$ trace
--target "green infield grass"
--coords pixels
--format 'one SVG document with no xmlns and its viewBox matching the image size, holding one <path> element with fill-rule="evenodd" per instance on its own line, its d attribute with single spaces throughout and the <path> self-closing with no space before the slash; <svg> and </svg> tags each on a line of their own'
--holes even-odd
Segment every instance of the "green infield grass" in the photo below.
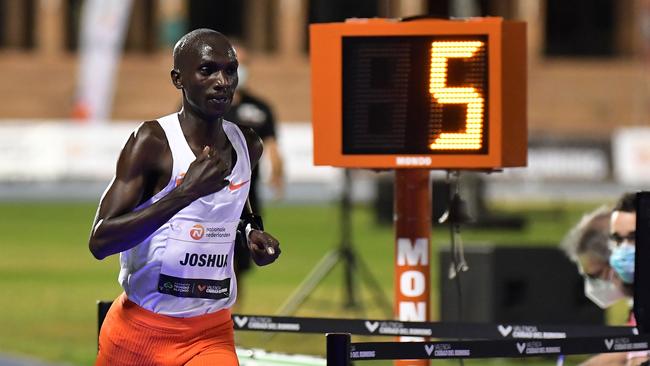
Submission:
<svg viewBox="0 0 650 366">
<path fill-rule="evenodd" d="M 96 207 L 96 203 L 0 203 L 0 285 L 2 289 L 0 304 L 0 352 L 33 357 L 75 365 L 92 365 L 96 348 L 96 300 L 111 300 L 122 291 L 117 282 L 118 264 L 117 255 L 98 262 L 87 250 L 87 238 Z M 243 280 L 237 312 L 253 314 L 273 314 L 326 253 L 338 245 L 340 219 L 337 205 L 269 205 L 265 212 L 265 223 L 268 231 L 280 239 L 283 253 L 279 261 L 268 267 L 253 269 Z M 529 224 L 521 231 L 466 230 L 463 234 L 464 243 L 492 243 L 500 245 L 556 245 L 581 214 L 596 206 L 587 204 L 551 203 L 493 205 L 498 211 L 524 215 Z M 371 208 L 357 205 L 353 212 L 352 242 L 392 302 L 393 290 L 393 227 L 377 225 Z M 369 291 L 361 289 L 358 294 L 360 306 L 354 309 L 343 308 L 342 266 L 338 264 L 294 314 L 299 316 L 384 318 L 383 310 L 374 301 Z M 286 353 L 324 354 L 325 340 L 323 335 L 294 335 L 280 334 L 270 337 L 266 334 L 253 332 L 237 332 L 237 343 L 243 347 L 263 348 Z M 448 243 L 447 228 L 435 226 L 433 230 L 433 247 L 431 264 L 432 292 L 432 313 L 435 321 L 438 313 L 438 285 L 437 248 Z M 537 359 L 513 360 L 507 364 L 554 365 L 554 359 Z M 625 315 L 625 307 L 619 306 L 607 316 L 611 323 L 621 324 Z M 465 361 L 466 365 L 502 365 L 504 360 Z M 456 365 L 458 361 L 436 362 L 431 364 Z M 388 365 L 392 362 L 365 362 L 361 364 Z M 391 340 L 386 338 L 375 338 L 371 340 Z M 371 338 L 358 338 L 354 341 L 367 340 Z"/>
</svg>

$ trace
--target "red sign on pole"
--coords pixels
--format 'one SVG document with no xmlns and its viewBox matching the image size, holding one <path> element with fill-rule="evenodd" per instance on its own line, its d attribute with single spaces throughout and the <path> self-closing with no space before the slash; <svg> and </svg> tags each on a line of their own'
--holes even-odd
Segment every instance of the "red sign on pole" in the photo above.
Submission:
<svg viewBox="0 0 650 366">
<path fill-rule="evenodd" d="M 430 276 L 431 199 L 429 171 L 422 169 L 411 170 L 397 170 L 395 180 L 395 238 L 396 242 L 394 287 L 395 293 L 394 313 L 395 319 L 403 321 L 430 321 L 431 289 Z M 409 360 L 407 361 L 396 361 L 396 365 L 429 365 L 428 360 Z M 400 338 L 401 341 L 425 341 L 420 337 L 405 336 Z"/>
</svg>

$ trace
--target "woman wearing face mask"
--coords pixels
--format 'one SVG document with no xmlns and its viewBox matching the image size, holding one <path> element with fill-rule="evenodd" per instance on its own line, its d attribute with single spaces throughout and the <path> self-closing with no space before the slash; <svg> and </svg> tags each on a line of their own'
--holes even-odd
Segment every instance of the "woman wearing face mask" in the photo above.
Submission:
<svg viewBox="0 0 650 366">
<path fill-rule="evenodd" d="M 613 269 L 609 266 L 610 250 L 608 243 L 611 210 L 607 207 L 603 206 L 583 216 L 562 242 L 563 249 L 571 260 L 576 263 L 579 272 L 584 278 L 584 289 L 586 297 L 603 309 L 607 308 L 625 297 L 621 290 L 612 280 L 615 275 Z"/>
</svg>

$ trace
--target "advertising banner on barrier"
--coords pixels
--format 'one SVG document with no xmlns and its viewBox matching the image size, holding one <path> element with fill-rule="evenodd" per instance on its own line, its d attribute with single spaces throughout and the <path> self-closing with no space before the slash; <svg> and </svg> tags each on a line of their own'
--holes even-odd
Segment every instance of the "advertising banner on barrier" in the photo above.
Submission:
<svg viewBox="0 0 650 366">
<path fill-rule="evenodd" d="M 648 350 L 650 337 L 646 335 L 624 337 L 592 337 L 565 339 L 525 341 L 513 340 L 458 341 L 448 342 L 384 342 L 350 343 L 350 359 L 354 361 L 359 360 L 388 360 L 411 359 L 474 358 L 495 358 L 499 357 L 516 358 L 554 355 L 559 356 L 577 354 L 592 354 L 614 352 L 624 352 Z"/>
<path fill-rule="evenodd" d="M 516 339 L 531 340 L 560 339 L 574 337 L 585 337 L 598 335 L 604 337 L 630 336 L 638 334 L 636 328 L 627 326 L 569 325 L 518 324 L 508 323 L 501 324 L 444 322 L 410 321 L 367 319 L 315 318 L 303 317 L 284 317 L 265 315 L 241 314 L 232 314 L 235 330 L 250 331 L 301 333 L 348 333 L 357 335 L 378 336 L 399 336 L 445 338 L 486 339 Z"/>
</svg>

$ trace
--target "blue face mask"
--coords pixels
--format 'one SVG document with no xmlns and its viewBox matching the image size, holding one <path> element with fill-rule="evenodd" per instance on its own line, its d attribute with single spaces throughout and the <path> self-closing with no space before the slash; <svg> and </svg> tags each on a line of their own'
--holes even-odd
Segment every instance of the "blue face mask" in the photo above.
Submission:
<svg viewBox="0 0 650 366">
<path fill-rule="evenodd" d="M 634 280 L 635 252 L 635 245 L 624 242 L 612 250 L 609 260 L 610 265 L 625 284 L 632 284 Z"/>
</svg>

